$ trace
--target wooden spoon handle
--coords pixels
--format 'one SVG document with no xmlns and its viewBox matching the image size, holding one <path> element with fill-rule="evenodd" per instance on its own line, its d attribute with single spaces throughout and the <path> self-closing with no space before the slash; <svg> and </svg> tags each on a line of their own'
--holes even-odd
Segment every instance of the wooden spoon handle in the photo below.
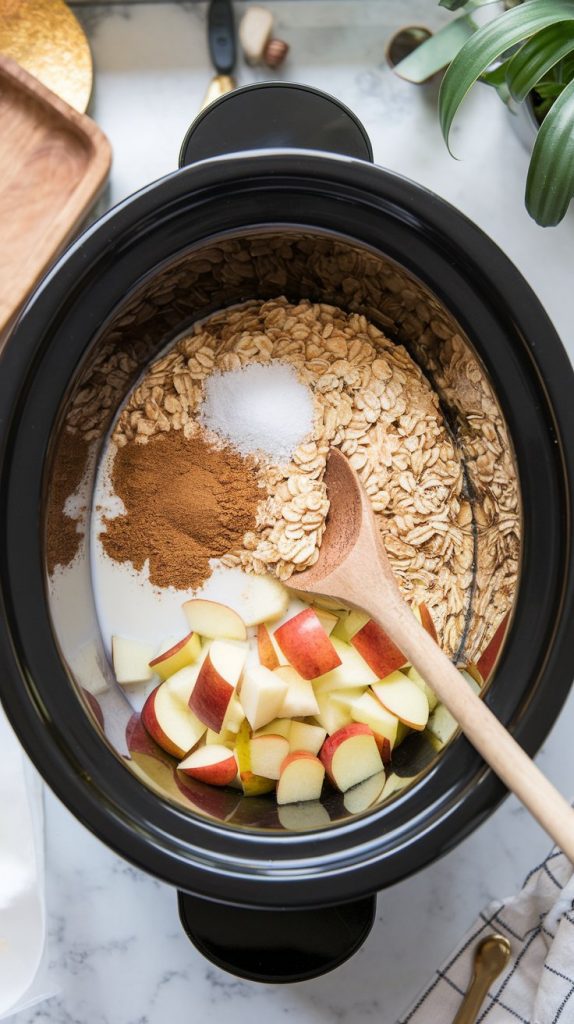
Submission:
<svg viewBox="0 0 574 1024">
<path fill-rule="evenodd" d="M 483 700 L 473 692 L 452 663 L 418 622 L 396 588 L 383 578 L 378 593 L 370 592 L 368 612 L 386 631 L 452 714 L 469 740 L 508 788 L 512 790 L 574 864 L 574 810 L 537 767 L 490 710 Z"/>
</svg>

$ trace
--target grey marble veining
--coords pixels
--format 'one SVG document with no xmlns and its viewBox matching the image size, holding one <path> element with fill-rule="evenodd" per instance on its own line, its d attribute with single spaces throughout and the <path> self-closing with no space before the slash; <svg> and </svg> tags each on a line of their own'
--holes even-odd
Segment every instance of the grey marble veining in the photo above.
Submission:
<svg viewBox="0 0 574 1024">
<path fill-rule="evenodd" d="M 328 977 L 289 987 L 260 986 L 231 978 L 204 961 L 183 935 L 178 923 L 175 891 L 118 858 L 74 820 L 53 796 L 47 795 L 47 898 L 49 918 L 47 973 L 59 996 L 13 1018 L 16 1024 L 158 1024 L 185 1019 L 250 1024 L 257 1019 L 276 1024 L 285 1020 L 305 1024 L 393 1024 L 487 901 L 515 893 L 528 869 L 547 852 L 548 840 L 514 799 L 507 800 L 482 828 L 442 860 L 379 896 L 377 921 L 366 944 L 352 960 Z M 292 55 L 280 76 L 331 90 L 358 113 L 372 138 L 376 162 L 412 178 L 448 199 L 485 229 L 513 259 L 537 291 L 572 354 L 574 350 L 570 293 L 573 213 L 555 230 L 538 229 L 523 211 L 523 196 L 528 157 L 511 129 L 508 113 L 485 87 L 472 94 L 452 136 L 458 163 L 447 156 L 436 119 L 436 86 L 420 90 L 396 79 L 385 67 L 384 44 L 392 30 L 407 22 L 435 25 L 447 17 L 431 0 L 278 0 L 269 4 L 276 13 L 277 31 L 292 44 Z M 81 4 L 75 6 L 90 34 L 97 69 L 93 114 L 111 139 L 115 156 L 108 202 L 114 203 L 176 167 L 180 141 L 197 111 L 211 73 L 204 39 L 204 3 Z M 571 741 L 572 697 L 540 756 L 541 766 L 564 793 L 574 795 L 574 747 Z M 264 75 L 241 67 L 238 78 L 245 83 Z"/>
</svg>

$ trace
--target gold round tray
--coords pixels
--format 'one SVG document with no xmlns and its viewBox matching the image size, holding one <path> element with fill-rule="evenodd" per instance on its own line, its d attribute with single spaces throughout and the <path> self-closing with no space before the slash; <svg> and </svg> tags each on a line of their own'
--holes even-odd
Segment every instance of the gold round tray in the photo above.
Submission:
<svg viewBox="0 0 574 1024">
<path fill-rule="evenodd" d="M 89 44 L 83 29 L 74 14 L 62 0 L 0 0 L 0 52 L 9 56 L 75 109 L 82 113 L 86 111 L 92 91 L 93 67 Z"/>
</svg>

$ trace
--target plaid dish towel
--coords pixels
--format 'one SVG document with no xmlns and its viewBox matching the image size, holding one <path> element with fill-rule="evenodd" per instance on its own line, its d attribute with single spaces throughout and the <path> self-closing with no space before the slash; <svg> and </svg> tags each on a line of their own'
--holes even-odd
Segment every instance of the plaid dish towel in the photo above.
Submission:
<svg viewBox="0 0 574 1024">
<path fill-rule="evenodd" d="M 513 948 L 509 964 L 490 989 L 477 1020 L 479 1024 L 574 1024 L 574 870 L 567 858 L 555 848 L 545 861 L 529 874 L 520 893 L 511 899 L 494 902 L 485 910 L 459 946 L 414 1005 L 397 1024 L 447 1024 L 454 1018 L 470 980 L 475 946 L 484 936 L 497 932 L 508 938 Z"/>
</svg>

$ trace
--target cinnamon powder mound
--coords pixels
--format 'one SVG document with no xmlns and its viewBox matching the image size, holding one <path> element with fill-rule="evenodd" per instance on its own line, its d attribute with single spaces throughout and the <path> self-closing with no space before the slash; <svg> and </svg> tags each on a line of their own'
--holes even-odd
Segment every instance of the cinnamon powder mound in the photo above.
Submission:
<svg viewBox="0 0 574 1024">
<path fill-rule="evenodd" d="M 81 435 L 64 430 L 60 437 L 53 461 L 47 511 L 47 532 L 46 537 L 48 570 L 51 575 L 58 565 L 65 567 L 71 563 L 77 553 L 82 536 L 77 530 L 77 522 L 65 514 L 64 509 L 66 501 L 77 489 L 83 477 L 88 457 L 88 445 Z"/>
<path fill-rule="evenodd" d="M 231 449 L 211 447 L 200 434 L 187 439 L 181 430 L 153 435 L 145 445 L 132 443 L 118 449 L 114 459 L 111 476 L 114 490 L 125 506 L 126 514 L 106 520 L 106 531 L 99 534 L 105 550 L 114 561 L 131 563 L 139 571 L 148 558 L 150 581 L 157 586 L 196 590 L 211 574 L 209 559 L 220 557 L 241 544 L 244 534 L 255 528 L 257 507 L 262 495 L 256 480 L 252 462 Z"/>
</svg>

